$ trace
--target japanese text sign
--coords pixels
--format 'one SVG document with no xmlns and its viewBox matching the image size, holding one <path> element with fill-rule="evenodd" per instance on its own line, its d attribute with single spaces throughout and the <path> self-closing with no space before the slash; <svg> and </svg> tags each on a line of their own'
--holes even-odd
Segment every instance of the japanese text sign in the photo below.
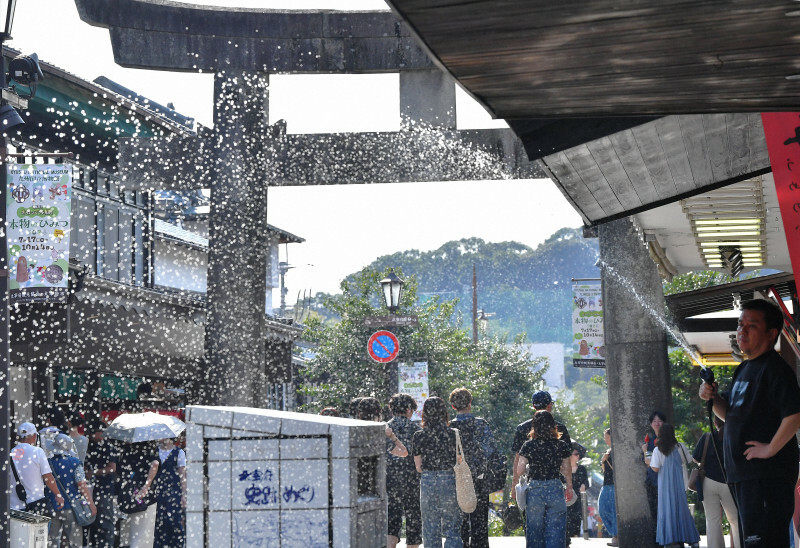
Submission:
<svg viewBox="0 0 800 548">
<path fill-rule="evenodd" d="M 576 283 L 573 287 L 573 303 L 572 308 L 573 338 L 572 348 L 573 366 L 578 367 L 585 367 L 600 368 L 605 367 L 605 354 L 603 316 L 602 289 L 601 283 Z"/>
<path fill-rule="evenodd" d="M 6 201 L 9 275 L 9 302 L 66 302 L 68 293 L 71 199 L 73 168 L 71 164 L 8 164 Z"/>
<path fill-rule="evenodd" d="M 780 113 L 762 113 L 762 121 L 781 214 L 792 267 L 796 280 L 800 267 L 800 113 L 784 112 Z"/>
</svg>

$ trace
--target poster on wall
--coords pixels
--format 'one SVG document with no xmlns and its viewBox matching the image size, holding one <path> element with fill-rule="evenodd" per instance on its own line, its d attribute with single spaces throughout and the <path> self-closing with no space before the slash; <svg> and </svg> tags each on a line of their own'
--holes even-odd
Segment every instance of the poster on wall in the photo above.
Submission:
<svg viewBox="0 0 800 548">
<path fill-rule="evenodd" d="M 399 381 L 398 392 L 410 394 L 415 400 L 417 404 L 417 409 L 410 420 L 417 421 L 422 421 L 422 407 L 429 394 L 428 387 L 428 361 L 418 362 L 408 363 L 400 362 L 398 365 L 398 373 Z"/>
<path fill-rule="evenodd" d="M 605 354 L 603 320 L 602 284 L 598 282 L 576 282 L 573 286 L 572 320 L 573 326 L 572 356 L 574 367 L 605 368 Z"/>
<path fill-rule="evenodd" d="M 7 204 L 9 287 L 10 303 L 41 302 L 65 303 L 68 295 L 71 198 L 73 169 L 72 164 L 9 164 L 7 180 Z"/>
</svg>

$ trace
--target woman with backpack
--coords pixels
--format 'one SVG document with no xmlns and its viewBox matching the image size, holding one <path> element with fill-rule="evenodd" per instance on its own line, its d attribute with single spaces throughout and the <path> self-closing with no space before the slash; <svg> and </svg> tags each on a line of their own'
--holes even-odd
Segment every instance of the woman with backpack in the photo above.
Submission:
<svg viewBox="0 0 800 548">
<path fill-rule="evenodd" d="M 570 459 L 571 447 L 567 442 L 561 440 L 553 415 L 546 411 L 538 411 L 533 418 L 529 439 L 523 445 L 519 452 L 516 475 L 527 475 L 526 502 L 526 548 L 564 548 L 566 544 L 566 500 L 574 497 Z M 566 481 L 566 493 L 561 478 L 562 474 Z"/>
</svg>

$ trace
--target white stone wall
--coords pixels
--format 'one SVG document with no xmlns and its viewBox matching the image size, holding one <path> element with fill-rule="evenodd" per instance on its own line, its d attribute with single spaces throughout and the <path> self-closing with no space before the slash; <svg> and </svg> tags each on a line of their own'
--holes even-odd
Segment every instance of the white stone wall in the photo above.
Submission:
<svg viewBox="0 0 800 548">
<path fill-rule="evenodd" d="M 187 548 L 241 548 L 259 546 L 282 548 L 319 548 L 383 547 L 386 541 L 385 446 L 384 424 L 315 415 L 251 408 L 188 406 L 187 411 Z M 378 457 L 377 492 L 375 496 L 359 497 L 357 493 L 357 464 L 359 457 Z"/>
</svg>

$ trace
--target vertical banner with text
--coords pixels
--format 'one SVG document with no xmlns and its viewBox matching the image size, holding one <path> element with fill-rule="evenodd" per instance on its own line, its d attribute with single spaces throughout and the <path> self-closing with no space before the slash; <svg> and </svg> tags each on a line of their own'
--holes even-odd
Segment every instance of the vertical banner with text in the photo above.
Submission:
<svg viewBox="0 0 800 548">
<path fill-rule="evenodd" d="M 68 294 L 71 199 L 73 167 L 69 164 L 8 164 L 6 205 L 9 276 L 9 299 L 11 303 L 38 302 L 66 302 Z"/>
<path fill-rule="evenodd" d="M 421 421 L 421 417 L 422 407 L 429 394 L 428 385 L 428 362 L 413 362 L 413 364 L 401 362 L 398 365 L 398 379 L 399 377 L 398 390 L 399 393 L 406 393 L 412 396 L 415 400 L 417 404 L 417 409 L 411 419 L 415 421 Z"/>
<path fill-rule="evenodd" d="M 573 286 L 573 302 L 572 309 L 573 335 L 572 354 L 574 367 L 601 368 L 605 367 L 605 355 L 603 317 L 602 286 L 599 282 L 576 282 Z"/>
<path fill-rule="evenodd" d="M 774 112 L 761 114 L 776 191 L 793 272 L 796 281 L 800 272 L 800 112 Z"/>
</svg>

